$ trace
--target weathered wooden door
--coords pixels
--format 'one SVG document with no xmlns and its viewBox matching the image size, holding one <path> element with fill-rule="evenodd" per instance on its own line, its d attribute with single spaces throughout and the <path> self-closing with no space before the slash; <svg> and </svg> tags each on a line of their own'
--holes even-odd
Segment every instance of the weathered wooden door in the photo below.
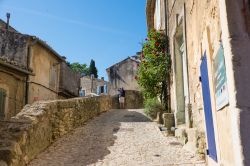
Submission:
<svg viewBox="0 0 250 166">
<path fill-rule="evenodd" d="M 201 77 L 202 87 L 203 100 L 205 116 L 205 120 L 207 136 L 208 146 L 208 154 L 211 158 L 217 162 L 217 154 L 215 138 L 214 129 L 213 119 L 211 105 L 211 101 L 209 85 L 208 73 L 207 62 L 206 53 L 205 53 L 202 59 L 202 62 L 200 68 Z"/>
</svg>

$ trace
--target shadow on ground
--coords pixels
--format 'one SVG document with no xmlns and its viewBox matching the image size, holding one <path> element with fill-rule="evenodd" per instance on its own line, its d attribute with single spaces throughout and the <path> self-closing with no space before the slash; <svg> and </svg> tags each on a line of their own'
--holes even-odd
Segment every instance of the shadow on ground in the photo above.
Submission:
<svg viewBox="0 0 250 166">
<path fill-rule="evenodd" d="M 121 128 L 121 123 L 126 122 L 151 122 L 151 120 L 144 115 L 140 113 L 135 111 L 123 110 L 112 110 L 112 111 L 102 114 L 90 121 L 85 125 L 76 129 L 72 132 L 68 134 L 61 138 L 53 144 L 46 150 L 30 163 L 30 166 L 55 165 L 66 165 L 82 166 L 86 165 L 93 164 L 103 159 L 106 155 L 110 154 L 109 147 L 113 146 L 117 138 L 115 134 L 120 131 L 125 129 Z"/>
</svg>

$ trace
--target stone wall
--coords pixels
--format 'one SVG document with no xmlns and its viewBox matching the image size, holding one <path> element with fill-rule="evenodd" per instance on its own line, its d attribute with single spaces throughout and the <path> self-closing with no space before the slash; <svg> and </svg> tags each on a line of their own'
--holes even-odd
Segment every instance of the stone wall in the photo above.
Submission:
<svg viewBox="0 0 250 166">
<path fill-rule="evenodd" d="M 222 31 L 220 25 L 220 21 L 218 4 L 218 0 L 203 1 L 195 0 L 173 0 L 169 2 L 169 26 L 170 48 L 173 67 L 172 73 L 171 96 L 171 108 L 176 112 L 178 112 L 180 103 L 185 104 L 184 108 L 185 112 L 182 116 L 182 122 L 186 122 L 182 125 L 176 127 L 182 131 L 185 127 L 185 136 L 188 142 L 185 146 L 188 150 L 204 155 L 206 154 L 207 145 L 206 147 L 205 126 L 205 119 L 202 92 L 202 84 L 200 80 L 201 72 L 200 74 L 201 57 L 206 53 L 207 56 L 209 81 L 213 115 L 220 114 L 221 113 L 215 111 L 214 103 L 213 80 L 213 72 L 212 68 L 213 64 L 213 60 L 217 52 L 220 45 L 221 35 Z M 226 160 L 230 161 L 233 157 L 231 151 L 222 149 L 222 146 L 218 147 L 218 144 L 222 144 L 217 138 L 217 128 L 223 123 L 222 127 L 224 131 L 220 130 L 221 135 L 226 136 L 220 139 L 228 145 L 231 144 L 230 140 L 231 134 L 227 127 L 230 126 L 228 116 L 226 115 L 219 118 L 220 117 L 214 117 L 215 138 L 217 146 L 217 154 L 222 158 L 229 158 Z M 182 41 L 184 48 L 184 54 L 180 53 Z M 181 54 L 186 61 L 184 64 L 182 59 L 179 59 Z M 180 89 L 184 89 L 183 95 L 179 95 Z M 220 155 L 220 150 L 225 151 Z M 182 74 L 186 74 L 187 80 Z M 206 158 L 210 161 L 210 156 Z M 224 163 L 224 165 L 229 165 L 229 163 Z M 179 77 L 183 80 L 178 80 Z M 177 137 L 183 134 L 178 135 L 177 131 Z M 185 89 L 188 90 L 186 94 Z M 183 69 L 186 69 L 185 73 Z"/>
<path fill-rule="evenodd" d="M 18 67 L 18 68 L 27 69 L 27 56 L 28 48 L 27 44 L 28 40 L 27 36 L 20 34 L 20 33 L 3 30 L 1 28 L 0 33 L 0 60 Z"/>
<path fill-rule="evenodd" d="M 125 109 L 139 109 L 144 107 L 143 102 L 143 96 L 141 92 L 139 91 L 129 90 L 125 90 Z M 118 95 L 114 95 L 113 97 L 112 95 L 112 104 L 114 108 L 119 108 L 119 100 Z"/>
<path fill-rule="evenodd" d="M 49 100 L 56 100 L 58 97 L 59 84 L 60 68 L 61 59 L 59 59 L 57 55 L 49 49 L 39 42 L 34 42 L 35 44 L 31 44 L 30 47 L 30 67 L 32 68 L 34 75 L 29 76 L 29 90 L 28 103 L 31 104 L 36 101 Z"/>
<path fill-rule="evenodd" d="M 14 117 L 12 117 L 10 121 L 0 121 L 0 163 L 12 166 L 24 166 L 30 161 L 38 154 L 45 149 L 58 138 L 65 134 L 69 132 L 73 129 L 84 124 L 85 122 L 103 112 L 110 110 L 112 107 L 111 96 L 99 96 L 101 97 L 83 98 L 78 98 L 66 100 L 61 100 L 38 102 L 31 105 L 25 106 L 23 110 Z"/>
<path fill-rule="evenodd" d="M 139 62 L 136 60 L 129 58 L 126 59 L 114 65 L 107 69 L 106 69 L 108 76 L 110 84 L 110 88 L 109 93 L 111 95 L 115 95 L 119 92 L 117 92 L 118 89 L 123 87 L 126 90 L 139 90 L 139 86 L 136 79 L 135 78 L 137 74 L 138 66 Z"/>
<path fill-rule="evenodd" d="M 60 66 L 60 74 L 59 87 L 59 91 L 62 95 L 63 96 L 68 98 L 70 97 L 74 97 L 79 96 L 78 93 L 78 92 L 80 88 L 80 73 L 74 71 L 64 62 L 62 62 Z"/>
<path fill-rule="evenodd" d="M 0 89 L 3 89 L 6 93 L 6 95 L 4 101 L 5 104 L 3 105 L 5 106 L 3 110 L 0 109 L 0 119 L 8 120 L 9 119 L 13 116 L 20 112 L 23 107 L 25 104 L 25 92 L 26 84 L 25 86 L 26 77 L 25 75 L 19 72 L 12 70 L 0 65 Z M 2 104 L 1 102 L 0 105 Z"/>
</svg>

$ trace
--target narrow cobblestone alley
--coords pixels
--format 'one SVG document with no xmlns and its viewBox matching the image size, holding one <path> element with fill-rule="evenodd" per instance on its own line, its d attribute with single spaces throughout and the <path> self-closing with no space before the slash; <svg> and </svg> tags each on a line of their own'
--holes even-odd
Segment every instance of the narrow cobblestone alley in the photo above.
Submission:
<svg viewBox="0 0 250 166">
<path fill-rule="evenodd" d="M 143 110 L 112 110 L 112 111 L 102 114 L 98 117 L 90 121 L 82 127 L 75 129 L 74 131 L 60 139 L 45 151 L 39 155 L 31 162 L 29 166 L 63 166 L 61 165 L 70 166 L 100 165 L 111 166 L 135 166 L 139 165 L 146 166 L 155 165 L 159 166 L 182 165 L 205 165 L 203 161 L 184 150 L 174 137 L 165 137 L 160 131 L 155 123 L 150 121 L 147 117 L 142 114 Z"/>
</svg>

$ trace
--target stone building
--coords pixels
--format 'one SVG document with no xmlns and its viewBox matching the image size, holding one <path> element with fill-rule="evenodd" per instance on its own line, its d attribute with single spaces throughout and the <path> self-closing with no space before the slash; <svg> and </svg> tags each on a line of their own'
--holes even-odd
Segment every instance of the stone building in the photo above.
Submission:
<svg viewBox="0 0 250 166">
<path fill-rule="evenodd" d="M 80 85 L 80 74 L 74 72 L 67 66 L 64 58 L 63 58 L 45 42 L 34 36 L 22 34 L 18 32 L 0 19 L 0 46 L 1 50 L 0 59 L 0 111 L 0 119 L 4 119 L 6 120 L 20 111 L 25 104 L 30 104 L 36 101 L 43 100 L 51 100 L 61 98 L 77 97 Z"/>
<path fill-rule="evenodd" d="M 29 77 L 28 84 L 28 103 L 30 104 L 36 101 L 43 100 L 53 100 L 58 98 L 59 87 L 60 69 L 60 64 L 65 60 L 51 48 L 44 42 L 36 37 L 31 37 L 30 35 L 30 42 L 28 46 L 29 56 L 29 65 L 30 67 L 33 71 L 34 75 Z"/>
<path fill-rule="evenodd" d="M 81 82 L 80 84 L 81 86 L 80 92 L 80 96 L 87 96 L 96 94 L 97 95 L 107 95 L 109 90 L 109 86 L 108 82 L 103 79 L 105 78 L 102 78 L 100 79 L 88 76 L 84 76 L 80 78 Z"/>
<path fill-rule="evenodd" d="M 28 57 L 27 56 L 27 49 L 26 45 L 28 42 L 27 38 L 21 34 L 15 32 L 11 29 L 7 30 L 5 25 L 0 19 L 0 47 L 1 51 L 0 58 L 0 120 L 4 120 L 8 119 L 12 116 L 16 115 L 23 107 L 27 101 L 26 94 L 27 82 L 28 76 L 32 74 L 31 70 L 28 68 L 27 61 Z"/>
<path fill-rule="evenodd" d="M 170 75 L 171 105 L 172 112 L 175 114 L 176 136 L 183 138 L 184 147 L 196 153 L 206 153 L 208 165 L 250 165 L 250 144 L 248 127 L 250 123 L 250 86 L 250 77 L 248 73 L 249 70 L 250 58 L 248 54 L 250 50 L 250 10 L 249 1 L 243 0 L 210 0 L 206 1 L 198 0 L 147 0 L 146 11 L 148 29 L 165 30 L 169 38 L 170 51 L 172 63 L 171 71 Z M 205 148 L 203 141 L 204 137 L 206 144 Z"/>
<path fill-rule="evenodd" d="M 118 93 L 117 91 L 118 89 L 123 87 L 126 90 L 132 90 L 139 91 L 139 86 L 136 79 L 137 72 L 140 61 L 137 55 L 131 57 L 129 57 L 117 63 L 106 69 L 107 72 L 110 85 L 110 89 L 109 93 L 110 95 L 114 95 Z"/>
<path fill-rule="evenodd" d="M 59 86 L 59 94 L 60 98 L 70 98 L 79 96 L 80 82 L 80 77 L 81 79 L 80 73 L 74 71 L 67 65 L 65 61 L 63 61 L 60 65 L 60 69 Z"/>
</svg>

